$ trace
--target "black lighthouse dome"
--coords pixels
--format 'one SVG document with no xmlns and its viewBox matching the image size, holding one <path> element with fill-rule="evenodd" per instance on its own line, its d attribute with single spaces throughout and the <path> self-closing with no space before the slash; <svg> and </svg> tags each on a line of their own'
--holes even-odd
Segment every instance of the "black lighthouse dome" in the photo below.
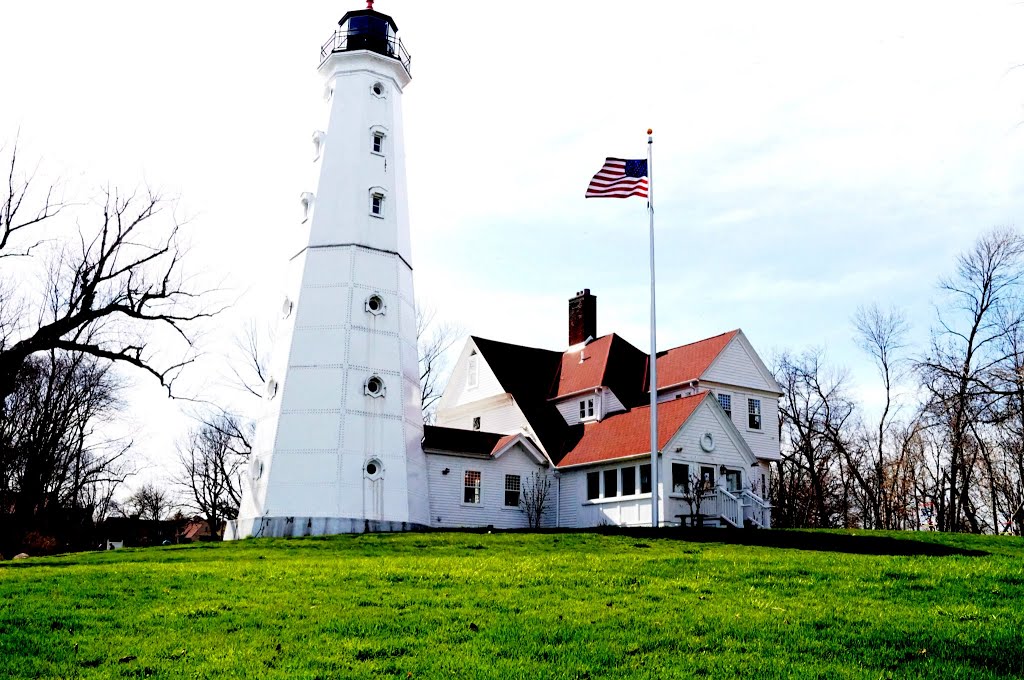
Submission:
<svg viewBox="0 0 1024 680">
<path fill-rule="evenodd" d="M 397 37 L 398 28 L 393 18 L 373 9 L 374 0 L 367 0 L 367 9 L 348 11 L 339 22 L 339 29 L 332 38 L 323 45 L 321 52 L 321 62 L 325 61 L 334 52 L 366 50 L 398 60 L 409 70 L 411 59 L 401 42 Z"/>
</svg>

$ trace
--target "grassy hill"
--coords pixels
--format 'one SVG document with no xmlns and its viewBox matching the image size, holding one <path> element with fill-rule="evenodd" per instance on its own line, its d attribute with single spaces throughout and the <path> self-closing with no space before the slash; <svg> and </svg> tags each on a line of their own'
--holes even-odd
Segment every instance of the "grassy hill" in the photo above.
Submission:
<svg viewBox="0 0 1024 680">
<path fill-rule="evenodd" d="M 337 678 L 347 677 L 642 678 L 704 677 L 725 678 L 986 678 L 1024 676 L 1024 541 L 1015 538 L 833 532 L 712 532 L 696 537 L 737 543 L 685 541 L 641 531 L 628 534 L 501 534 L 439 533 L 272 540 L 80 554 L 0 563 L 0 677 Z"/>
</svg>

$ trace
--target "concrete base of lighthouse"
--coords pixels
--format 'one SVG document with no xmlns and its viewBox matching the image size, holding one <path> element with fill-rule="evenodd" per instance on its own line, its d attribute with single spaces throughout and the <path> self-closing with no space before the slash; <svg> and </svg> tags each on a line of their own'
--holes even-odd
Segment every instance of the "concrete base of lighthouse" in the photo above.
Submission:
<svg viewBox="0 0 1024 680">
<path fill-rule="evenodd" d="M 279 538 L 334 535 L 340 534 L 417 531 L 427 529 L 425 525 L 414 523 L 376 520 L 357 518 L 323 517 L 262 517 L 258 518 L 243 518 L 228 521 L 225 531 L 225 540 L 234 540 L 242 538 L 274 537 Z"/>
</svg>

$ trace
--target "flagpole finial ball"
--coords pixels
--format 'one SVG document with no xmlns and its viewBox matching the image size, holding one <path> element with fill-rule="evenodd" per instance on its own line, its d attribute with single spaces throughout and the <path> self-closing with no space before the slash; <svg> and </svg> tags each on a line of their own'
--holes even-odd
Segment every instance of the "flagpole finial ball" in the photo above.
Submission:
<svg viewBox="0 0 1024 680">
<path fill-rule="evenodd" d="M 653 133 L 653 130 L 649 128 L 648 127 L 647 134 L 650 135 Z"/>
<path fill-rule="evenodd" d="M 367 9 L 372 10 L 373 10 L 373 8 L 374 0 L 366 0 L 367 4 Z"/>
</svg>

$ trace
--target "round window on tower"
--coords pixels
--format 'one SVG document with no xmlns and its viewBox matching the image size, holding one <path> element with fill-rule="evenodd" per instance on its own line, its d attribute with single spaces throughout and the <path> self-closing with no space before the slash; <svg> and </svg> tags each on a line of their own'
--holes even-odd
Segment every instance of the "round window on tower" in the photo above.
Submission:
<svg viewBox="0 0 1024 680">
<path fill-rule="evenodd" d="M 365 394 L 375 398 L 383 397 L 386 391 L 386 389 L 382 380 L 379 376 L 373 375 L 366 380 L 364 387 Z"/>
<path fill-rule="evenodd" d="M 379 82 L 375 82 L 371 87 L 371 91 L 373 95 L 379 98 L 384 98 L 386 95 L 386 90 L 383 84 Z"/>
<path fill-rule="evenodd" d="M 383 299 L 380 295 L 375 293 L 367 298 L 365 302 L 365 310 L 369 313 L 375 315 L 383 315 L 386 311 L 386 306 Z"/>
<path fill-rule="evenodd" d="M 364 472 L 366 477 L 372 480 L 376 480 L 381 478 L 383 474 L 383 467 L 381 461 L 375 458 L 373 458 L 365 463 Z"/>
</svg>

